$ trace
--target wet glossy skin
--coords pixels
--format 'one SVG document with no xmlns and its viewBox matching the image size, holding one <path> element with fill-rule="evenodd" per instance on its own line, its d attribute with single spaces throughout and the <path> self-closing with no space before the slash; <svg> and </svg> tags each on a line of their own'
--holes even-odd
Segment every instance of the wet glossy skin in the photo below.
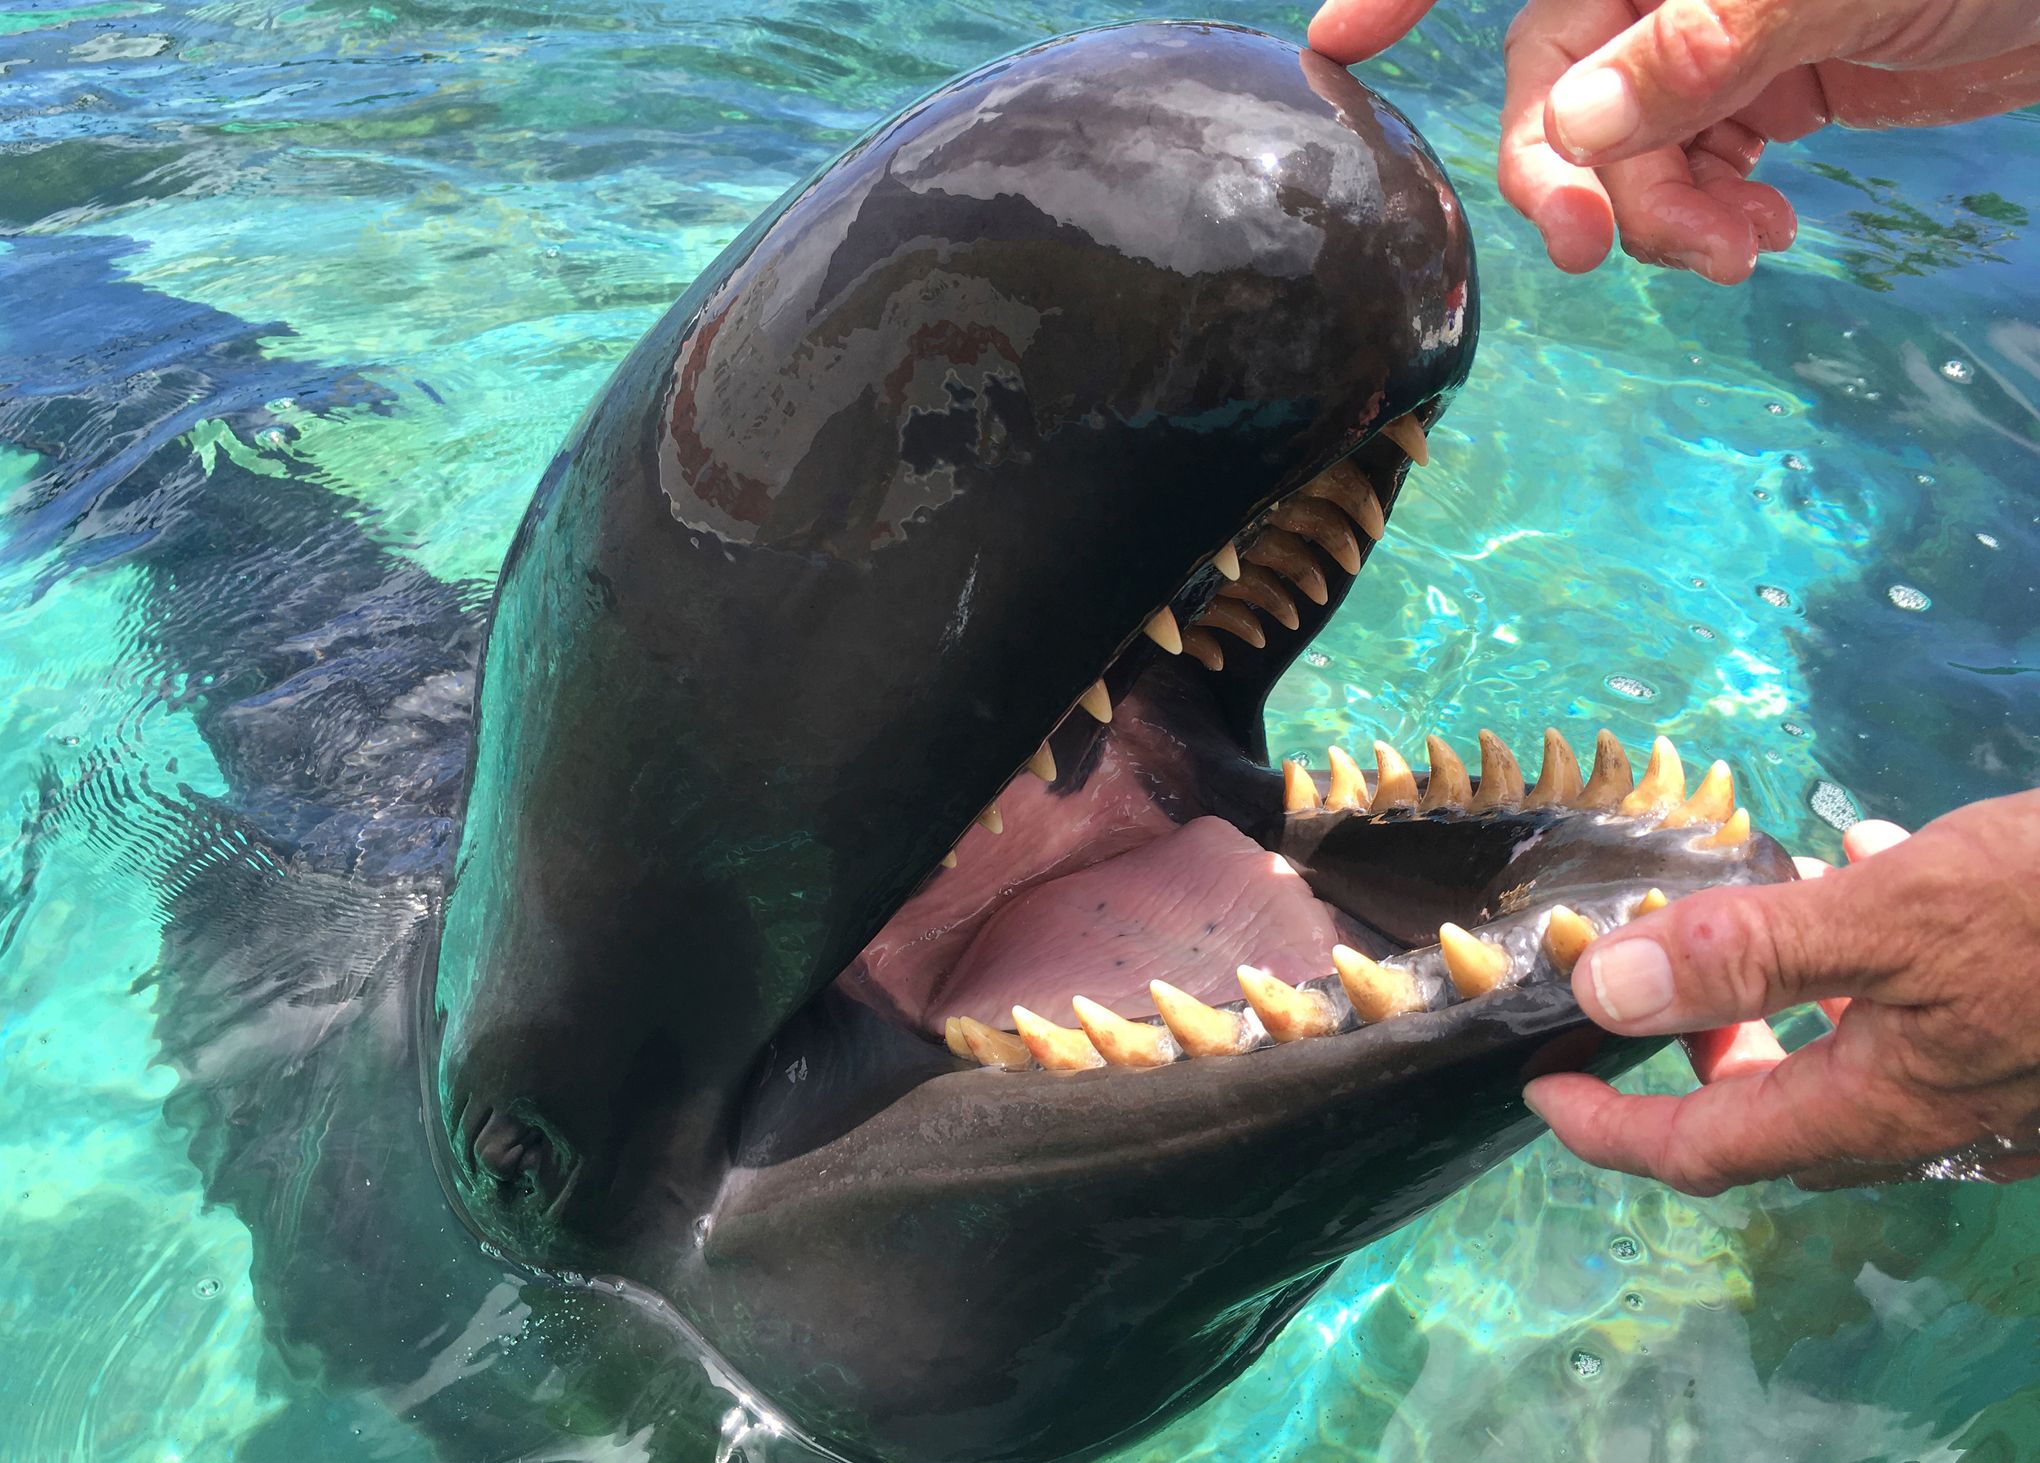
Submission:
<svg viewBox="0 0 2040 1463">
<path fill-rule="evenodd" d="M 468 1223 L 522 1260 L 615 1275 L 668 1301 L 802 1429 L 852 1457 L 1053 1459 L 1093 1453 L 1190 1405 L 1243 1367 L 1338 1258 L 1452 1191 L 1535 1131 L 1517 1096 L 1526 1074 L 1595 1055 L 1563 982 L 1548 981 L 1341 1037 L 1144 1072 L 1012 1073 L 976 1068 L 825 989 L 1106 665 L 1116 691 L 1149 663 L 1135 630 L 1161 604 L 1194 611 L 1215 589 L 1207 558 L 1256 512 L 1409 411 L 1434 419 L 1469 367 L 1476 316 L 1471 250 L 1450 185 L 1408 125 L 1345 73 L 1284 43 L 1229 28 L 1139 25 L 1051 43 L 965 78 L 885 125 L 738 241 L 641 344 L 549 470 L 504 572 L 485 660 L 472 788 L 431 1005 L 442 1026 L 432 1070 L 448 1187 Z M 1359 885 L 1396 869 L 1425 906 L 1479 905 L 1485 881 L 1544 841 L 1549 817 L 1402 820 L 1311 841 L 1307 877 Z M 1583 845 L 1568 878 L 1613 900 L 1634 884 L 1779 876 L 1768 843 L 1732 866 L 1605 841 Z M 1260 661 L 1198 690 L 1243 750 L 1258 751 L 1261 698 L 1331 605 Z M 1213 799 L 1266 824 L 1268 774 L 1242 762 L 1213 772 Z M 1411 856 L 1412 829 L 1447 829 Z"/>
</svg>

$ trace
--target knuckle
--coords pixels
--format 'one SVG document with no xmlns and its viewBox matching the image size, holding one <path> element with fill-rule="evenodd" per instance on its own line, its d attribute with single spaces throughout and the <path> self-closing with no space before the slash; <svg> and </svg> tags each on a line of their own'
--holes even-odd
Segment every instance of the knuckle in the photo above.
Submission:
<svg viewBox="0 0 2040 1463">
<path fill-rule="evenodd" d="M 1765 901 L 1746 896 L 1754 891 L 1721 890 L 1692 899 L 1680 913 L 1677 932 L 1686 961 L 1680 975 L 1690 1000 L 1703 1003 L 1709 1016 L 1753 1018 L 1790 1004 L 1799 982 L 1786 925 Z"/>
<path fill-rule="evenodd" d="M 1738 13 L 1714 0 L 1673 0 L 1652 13 L 1650 47 L 1658 80 L 1672 94 L 1695 102 L 1711 96 L 1731 82 L 1744 67 L 1750 48 L 1739 32 L 1744 28 Z"/>
</svg>

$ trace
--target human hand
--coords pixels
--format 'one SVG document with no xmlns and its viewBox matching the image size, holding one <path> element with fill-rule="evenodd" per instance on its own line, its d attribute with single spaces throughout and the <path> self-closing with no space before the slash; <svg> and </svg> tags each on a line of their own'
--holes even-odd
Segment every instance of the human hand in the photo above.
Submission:
<svg viewBox="0 0 2040 1463">
<path fill-rule="evenodd" d="M 1767 142 L 1794 140 L 1832 121 L 1855 127 L 1925 126 L 1974 119 L 2040 101 L 2040 5 L 2020 0 L 1664 0 L 1527 0 L 1506 38 L 1499 176 L 1503 196 L 1539 228 L 1554 264 L 1581 273 L 1601 263 L 1619 226 L 1624 250 L 1645 262 L 1683 267 L 1723 285 L 1748 278 L 1760 251 L 1784 249 L 1796 236 L 1797 216 L 1777 189 L 1747 180 Z M 1384 50 L 1419 21 L 1434 0 L 1327 0 L 1307 31 L 1312 48 L 1346 65 Z"/>
<path fill-rule="evenodd" d="M 1839 1187 L 1917 1177 L 1972 1177 L 2008 1181 L 2040 1174 L 2040 890 L 2040 790 L 1969 805 L 1907 837 L 1891 824 L 1858 824 L 1845 839 L 1850 866 L 1796 883 L 1702 891 L 1596 940 L 1574 967 L 1574 995 L 1597 1024 L 1627 1034 L 1703 1033 L 1688 1046 L 1704 1086 L 1684 1096 L 1627 1096 L 1582 1073 L 1531 1081 L 1524 1096 L 1568 1148 L 1591 1164 L 1649 1177 L 1701 1196 L 1754 1180 L 1788 1176 L 1806 1187 Z M 1759 1018 L 1810 1000 L 1820 1001 L 1836 1028 L 1788 1056 Z"/>
</svg>

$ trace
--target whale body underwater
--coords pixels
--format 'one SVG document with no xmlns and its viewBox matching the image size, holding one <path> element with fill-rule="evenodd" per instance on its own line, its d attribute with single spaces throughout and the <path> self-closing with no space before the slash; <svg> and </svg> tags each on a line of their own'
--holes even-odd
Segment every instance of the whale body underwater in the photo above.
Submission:
<svg viewBox="0 0 2040 1463">
<path fill-rule="evenodd" d="M 157 1028 L 206 1193 L 249 1226 L 265 1337 L 286 1367 L 376 1403 L 446 1456 L 1059 1461 L 1123 1447 L 1209 1396 L 1251 1361 L 1343 1257 L 1448 1195 L 1540 1132 L 1519 1091 L 1539 1071 L 1620 1072 L 1653 1048 L 1598 1034 L 1570 998 L 1568 968 L 1591 935 L 1699 886 L 1792 878 L 1790 860 L 1738 810 L 1720 764 L 1692 781 L 1662 740 L 1641 775 L 1604 731 L 1588 772 L 1553 731 L 1534 780 L 1485 732 L 1475 777 L 1448 745 L 1271 768 L 1261 720 L 1268 690 L 1339 609 L 1471 363 L 1479 312 L 1472 243 L 1450 181 L 1410 123 L 1343 69 L 1277 39 L 1225 25 L 1126 24 L 1043 43 L 953 82 L 879 126 L 741 235 L 634 350 L 545 472 L 489 603 L 406 562 L 321 483 L 191 464 L 190 420 L 166 415 L 146 440 L 117 430 L 146 388 L 259 432 L 265 390 L 236 388 L 253 340 L 195 323 L 185 370 L 112 362 L 101 384 L 0 403 L 0 433 L 51 454 L 30 548 L 139 564 L 163 643 L 235 670 L 189 703 L 227 783 L 199 858 L 165 866 Z M 339 373 L 303 393 L 312 410 L 373 392 Z"/>
</svg>

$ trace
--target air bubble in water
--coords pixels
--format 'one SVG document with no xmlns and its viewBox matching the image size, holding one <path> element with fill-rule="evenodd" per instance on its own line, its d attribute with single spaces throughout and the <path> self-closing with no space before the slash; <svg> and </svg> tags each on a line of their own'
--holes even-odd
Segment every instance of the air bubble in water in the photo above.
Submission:
<svg viewBox="0 0 2040 1463">
<path fill-rule="evenodd" d="M 1892 604 L 1900 609 L 1917 612 L 1927 609 L 1931 602 L 1925 593 L 1911 586 L 1903 584 L 1893 584 L 1888 589 L 1887 594 Z"/>
<path fill-rule="evenodd" d="M 1775 416 L 1785 414 L 1786 408 L 1782 403 L 1772 402 L 1767 404 L 1765 410 L 1770 414 Z"/>
<path fill-rule="evenodd" d="M 1712 641 L 1718 638 L 1716 632 L 1708 626 L 1695 623 L 1689 626 L 1690 632 L 1698 638 L 1705 641 Z"/>
<path fill-rule="evenodd" d="M 1658 694 L 1657 689 L 1646 682 L 1631 676 L 1617 674 L 1606 677 L 1604 684 L 1612 691 L 1634 700 L 1647 701 L 1655 698 Z"/>
<path fill-rule="evenodd" d="M 1931 474 L 1921 472 L 1914 475 L 1915 483 L 1922 486 L 1933 486 L 1936 480 Z"/>
<path fill-rule="evenodd" d="M 1311 649 L 1305 653 L 1305 659 L 1308 664 L 1320 669 L 1330 666 L 1330 657 L 1323 652 L 1315 649 Z"/>
<path fill-rule="evenodd" d="M 1752 490 L 1751 495 L 1754 500 L 1760 503 L 1770 502 L 1771 498 L 1770 493 L 1764 489 L 1759 488 Z"/>
<path fill-rule="evenodd" d="M 1790 736 L 1803 738 L 1810 735 L 1810 730 L 1802 724 L 1790 719 L 1786 719 L 1780 722 L 1780 729 Z"/>
<path fill-rule="evenodd" d="M 1995 550 L 2000 548 L 2000 541 L 1994 536 L 1988 533 L 1978 532 L 1975 536 L 1977 542 L 1984 547 Z"/>
<path fill-rule="evenodd" d="M 1968 363 L 1959 359 L 1950 359 L 1942 364 L 1940 369 L 1945 378 L 1960 384 L 1967 384 L 1973 379 L 1974 371 Z"/>
<path fill-rule="evenodd" d="M 1611 1254 L 1616 1260 L 1627 1263 L 1636 1261 L 1641 1255 L 1641 1247 L 1638 1241 L 1628 1235 L 1618 1235 L 1610 1242 L 1609 1249 Z"/>
<path fill-rule="evenodd" d="M 1707 588 L 1707 582 L 1704 578 L 1697 576 L 1691 576 L 1687 581 L 1690 588 L 1697 589 L 1695 590 Z"/>
<path fill-rule="evenodd" d="M 1584 1349 L 1577 1349 L 1572 1352 L 1569 1360 L 1573 1370 L 1580 1378 L 1590 1380 L 1598 1376 L 1604 1368 L 1604 1363 L 1601 1357 Z"/>
<path fill-rule="evenodd" d="M 1306 768 L 1311 765 L 1310 754 L 1308 750 L 1297 750 L 1285 754 L 1283 760 L 1288 761 L 1293 761 Z"/>
<path fill-rule="evenodd" d="M 1808 805 L 1815 814 L 1837 831 L 1845 831 L 1862 819 L 1861 811 L 1850 793 L 1840 785 L 1824 780 L 1816 780 L 1808 794 Z"/>
<path fill-rule="evenodd" d="M 195 1292 L 199 1297 L 208 1299 L 218 1295 L 222 1287 L 221 1283 L 218 1279 L 209 1277 L 200 1281 L 195 1287 Z"/>
<path fill-rule="evenodd" d="M 1789 470 L 1797 472 L 1806 472 L 1811 470 L 1808 462 L 1796 453 L 1787 453 L 1783 459 L 1783 466 Z"/>
<path fill-rule="evenodd" d="M 1783 587 L 1761 584 L 1756 587 L 1758 597 L 1774 608 L 1791 609 L 1794 605 L 1791 595 Z"/>
<path fill-rule="evenodd" d="M 1629 1310 L 1640 1311 L 1645 1307 L 1645 1299 L 1641 1293 L 1632 1291 L 1627 1293 L 1622 1297 L 1623 1303 Z"/>
</svg>

